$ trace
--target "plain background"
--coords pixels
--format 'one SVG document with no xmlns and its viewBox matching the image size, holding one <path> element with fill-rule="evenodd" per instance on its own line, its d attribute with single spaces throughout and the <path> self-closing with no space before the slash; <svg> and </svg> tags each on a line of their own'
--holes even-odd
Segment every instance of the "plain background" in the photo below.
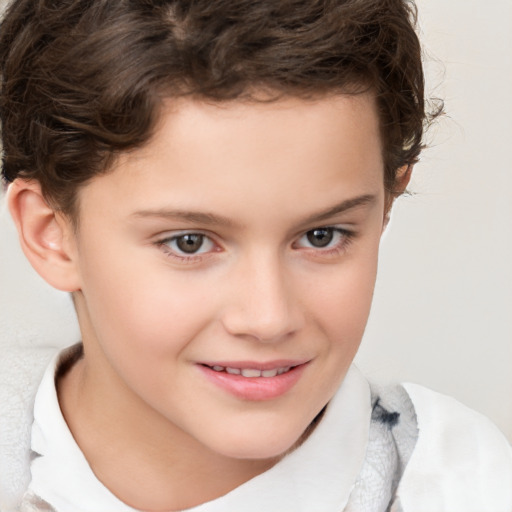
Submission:
<svg viewBox="0 0 512 512">
<path fill-rule="evenodd" d="M 510 154 L 512 142 L 512 3 L 508 0 L 419 0 L 421 37 L 426 49 L 427 84 L 430 95 L 444 98 L 447 115 L 430 131 L 430 146 L 417 166 L 410 189 L 412 194 L 397 201 L 391 223 L 383 240 L 379 275 L 371 318 L 356 362 L 370 378 L 381 382 L 413 381 L 454 396 L 464 403 L 492 418 L 512 441 L 512 168 Z M 0 209 L 0 350 L 13 343 L 62 345 L 78 341 L 79 335 L 69 297 L 51 289 L 39 279 L 25 261 L 16 243 L 16 236 L 5 209 Z"/>
</svg>

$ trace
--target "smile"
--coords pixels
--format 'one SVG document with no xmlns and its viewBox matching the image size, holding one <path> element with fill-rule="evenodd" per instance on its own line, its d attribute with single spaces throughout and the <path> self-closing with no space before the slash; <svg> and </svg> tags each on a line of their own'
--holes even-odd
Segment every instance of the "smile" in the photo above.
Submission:
<svg viewBox="0 0 512 512">
<path fill-rule="evenodd" d="M 225 372 L 231 375 L 240 375 L 247 378 L 255 378 L 264 377 L 269 378 L 289 372 L 293 368 L 292 366 L 280 367 L 271 369 L 261 370 L 253 368 L 242 368 L 226 367 L 218 365 L 213 365 L 215 366 L 209 367 L 216 372 Z"/>
<path fill-rule="evenodd" d="M 263 364 L 247 362 L 226 362 L 222 364 L 216 362 L 204 363 L 197 365 L 207 380 L 222 390 L 239 399 L 254 401 L 263 401 L 275 399 L 288 393 L 298 382 L 311 361 L 278 361 Z"/>
</svg>

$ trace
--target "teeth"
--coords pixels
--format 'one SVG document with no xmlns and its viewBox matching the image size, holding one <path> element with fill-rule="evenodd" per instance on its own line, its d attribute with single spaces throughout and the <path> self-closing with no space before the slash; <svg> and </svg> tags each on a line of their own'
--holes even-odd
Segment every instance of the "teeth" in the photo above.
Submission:
<svg viewBox="0 0 512 512">
<path fill-rule="evenodd" d="M 261 370 L 248 368 L 240 369 L 241 368 L 224 367 L 219 365 L 215 365 L 211 367 L 213 371 L 220 372 L 226 372 L 233 375 L 241 375 L 247 378 L 268 377 L 266 378 L 276 377 L 277 375 L 281 375 L 289 371 L 292 367 L 285 367 L 277 368 L 266 370 Z"/>
<path fill-rule="evenodd" d="M 241 375 L 244 377 L 253 378 L 257 377 L 261 377 L 262 373 L 260 370 L 254 369 L 242 369 L 241 371 Z"/>
</svg>

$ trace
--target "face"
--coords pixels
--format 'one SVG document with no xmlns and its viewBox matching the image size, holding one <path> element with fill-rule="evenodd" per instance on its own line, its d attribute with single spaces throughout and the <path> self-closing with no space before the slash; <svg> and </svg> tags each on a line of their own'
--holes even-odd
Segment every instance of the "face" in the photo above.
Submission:
<svg viewBox="0 0 512 512">
<path fill-rule="evenodd" d="M 216 105 L 186 99 L 166 105 L 154 136 L 146 147 L 122 156 L 110 174 L 95 178 L 80 193 L 80 225 L 76 240 L 76 264 L 81 290 L 76 296 L 85 349 L 88 386 L 115 403 L 121 401 L 134 418 L 152 418 L 190 446 L 234 458 L 274 458 L 290 448 L 335 393 L 356 353 L 368 316 L 375 280 L 379 241 L 383 226 L 385 197 L 380 139 L 374 100 L 369 96 L 335 96 L 312 101 L 288 98 L 272 104 L 227 103 Z"/>
</svg>

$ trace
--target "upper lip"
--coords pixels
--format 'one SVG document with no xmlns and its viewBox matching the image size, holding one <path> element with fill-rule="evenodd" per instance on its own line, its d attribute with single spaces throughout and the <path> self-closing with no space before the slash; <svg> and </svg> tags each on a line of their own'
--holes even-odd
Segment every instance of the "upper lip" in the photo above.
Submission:
<svg viewBox="0 0 512 512">
<path fill-rule="evenodd" d="M 264 362 L 252 361 L 204 361 L 199 363 L 199 364 L 211 367 L 216 366 L 220 366 L 228 368 L 249 369 L 253 369 L 262 371 L 280 368 L 295 367 L 309 362 L 311 360 L 301 359 L 279 359 L 281 360 L 276 360 Z"/>
</svg>

